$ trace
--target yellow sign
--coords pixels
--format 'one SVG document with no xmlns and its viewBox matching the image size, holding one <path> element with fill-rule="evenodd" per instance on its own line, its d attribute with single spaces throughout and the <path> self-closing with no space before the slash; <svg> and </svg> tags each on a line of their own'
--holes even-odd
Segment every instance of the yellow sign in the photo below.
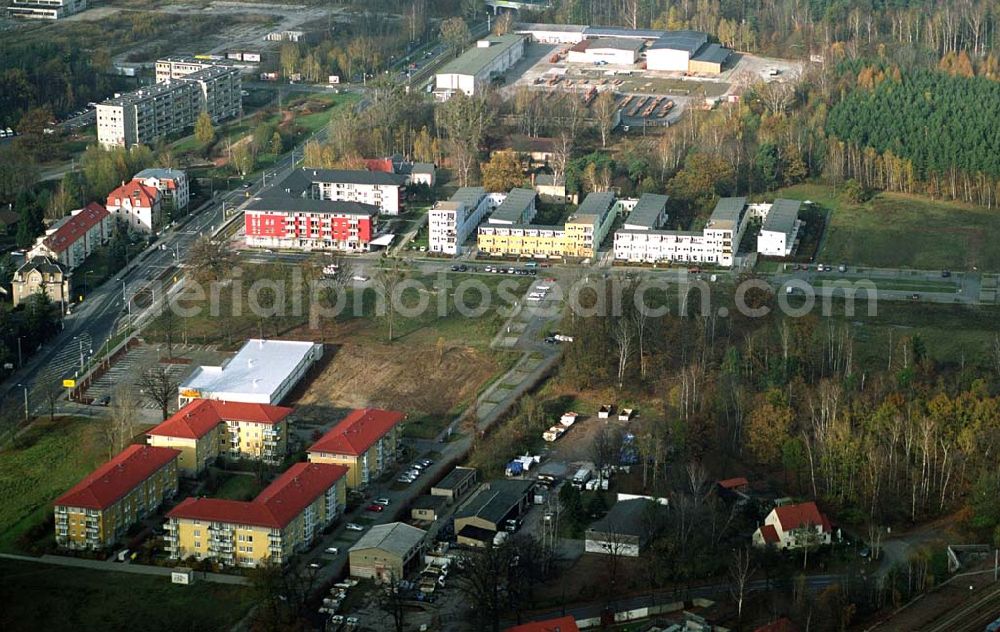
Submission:
<svg viewBox="0 0 1000 632">
<path fill-rule="evenodd" d="M 76 386 L 76 380 L 74 379 L 64 379 L 62 382 L 62 386 L 66 388 L 75 388 Z"/>
<path fill-rule="evenodd" d="M 201 396 L 200 391 L 193 389 L 185 389 L 180 391 L 180 396 L 187 398 L 200 398 Z"/>
</svg>

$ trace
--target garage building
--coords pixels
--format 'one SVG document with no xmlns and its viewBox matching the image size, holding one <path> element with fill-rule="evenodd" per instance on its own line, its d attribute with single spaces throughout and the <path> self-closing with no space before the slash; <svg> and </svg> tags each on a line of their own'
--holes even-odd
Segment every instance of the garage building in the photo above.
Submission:
<svg viewBox="0 0 1000 632">
<path fill-rule="evenodd" d="M 455 533 L 458 537 L 458 543 L 470 546 L 485 546 L 487 542 L 492 540 L 496 532 L 504 530 L 505 520 L 518 518 L 530 505 L 530 493 L 534 486 L 534 480 L 497 480 L 485 484 L 481 490 L 456 512 L 454 522 Z"/>
<path fill-rule="evenodd" d="M 416 569 L 422 563 L 421 556 L 424 545 L 425 531 L 400 522 L 374 526 L 357 541 L 349 550 L 350 575 L 354 577 L 374 579 L 381 582 L 403 579 L 409 571 Z"/>
<path fill-rule="evenodd" d="M 721 74 L 723 66 L 729 58 L 732 52 L 730 49 L 724 47 L 719 44 L 713 43 L 702 48 L 689 62 L 689 66 L 688 71 L 692 73 L 709 74 Z"/>
</svg>

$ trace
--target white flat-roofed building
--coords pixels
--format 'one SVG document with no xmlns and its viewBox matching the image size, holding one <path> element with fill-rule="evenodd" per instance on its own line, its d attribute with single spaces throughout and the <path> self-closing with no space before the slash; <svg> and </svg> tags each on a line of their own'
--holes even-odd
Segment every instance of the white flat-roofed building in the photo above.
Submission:
<svg viewBox="0 0 1000 632">
<path fill-rule="evenodd" d="M 548 44 L 574 44 L 584 40 L 584 32 L 588 28 L 584 25 L 574 25 L 535 23 L 520 23 L 515 25 L 514 32 L 524 35 L 530 36 L 533 41 Z"/>
<path fill-rule="evenodd" d="M 462 253 L 463 245 L 474 232 L 485 216 L 499 206 L 507 195 L 500 193 L 486 193 L 484 187 L 462 187 L 457 190 L 448 201 L 441 201 L 435 204 L 428 213 L 429 251 L 455 255 Z"/>
<path fill-rule="evenodd" d="M 732 266 L 735 254 L 750 216 L 745 197 L 722 198 L 702 231 L 661 230 L 640 226 L 639 218 L 631 217 L 630 227 L 616 230 L 614 248 L 615 258 L 619 260 L 650 263 L 674 261 L 678 262 L 705 263 L 726 267 Z"/>
<path fill-rule="evenodd" d="M 182 407 L 193 399 L 211 399 L 223 401 L 277 405 L 283 400 L 310 368 L 323 354 L 322 344 L 304 341 L 249 339 L 235 356 L 221 366 L 199 366 L 179 387 L 178 405 Z"/>
<path fill-rule="evenodd" d="M 85 10 L 88 6 L 87 0 L 13 0 L 12 4 L 7 9 L 8 15 L 13 18 L 40 19 L 49 19 L 54 20 L 63 18 Z"/>
<path fill-rule="evenodd" d="M 758 207 L 765 207 L 760 214 L 764 220 L 757 239 L 757 252 L 762 255 L 769 256 L 784 257 L 792 254 L 802 222 L 798 218 L 801 201 L 778 198 L 771 205 L 751 205 L 751 213 Z"/>
<path fill-rule="evenodd" d="M 460 90 L 470 96 L 481 90 L 495 78 L 505 72 L 522 58 L 525 50 L 526 36 L 518 34 L 511 33 L 500 36 L 492 36 L 479 41 L 472 47 L 440 69 L 435 76 L 435 93 L 440 100 L 446 100 Z"/>
<path fill-rule="evenodd" d="M 641 51 L 645 45 L 644 41 L 639 39 L 614 37 L 587 39 L 574 45 L 569 51 L 567 58 L 570 63 L 597 64 L 604 63 L 614 65 L 629 66 L 634 64 L 638 59 Z"/>
<path fill-rule="evenodd" d="M 177 79 L 205 69 L 217 66 L 226 67 L 233 67 L 232 61 L 221 59 L 209 59 L 190 57 L 166 57 L 158 59 L 155 63 L 155 77 L 156 83 L 165 83 L 173 79 Z"/>
</svg>

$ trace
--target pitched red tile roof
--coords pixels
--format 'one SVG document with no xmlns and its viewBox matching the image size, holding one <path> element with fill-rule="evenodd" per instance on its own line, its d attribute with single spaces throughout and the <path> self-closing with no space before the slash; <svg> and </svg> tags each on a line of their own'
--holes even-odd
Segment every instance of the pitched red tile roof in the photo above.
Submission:
<svg viewBox="0 0 1000 632">
<path fill-rule="evenodd" d="M 405 413 L 371 408 L 366 408 L 353 411 L 307 450 L 311 452 L 323 452 L 359 456 L 365 452 L 392 428 L 404 420 Z"/>
<path fill-rule="evenodd" d="M 531 622 L 508 628 L 503 632 L 579 632 L 579 629 L 573 616 L 565 616 L 559 618 L 535 622 Z"/>
<path fill-rule="evenodd" d="M 169 518 L 204 520 L 266 527 L 279 529 L 285 527 L 308 506 L 324 493 L 348 472 L 348 468 L 340 465 L 301 462 L 294 464 L 265 489 L 252 502 L 205 498 L 187 498 L 167 514 Z"/>
<path fill-rule="evenodd" d="M 753 632 L 798 632 L 798 628 L 787 618 L 783 617 L 772 622 L 757 628 Z"/>
<path fill-rule="evenodd" d="M 824 532 L 828 532 L 832 529 L 829 520 L 819 510 L 815 502 L 812 501 L 798 504 L 781 506 L 774 509 L 784 532 L 808 525 L 821 525 Z"/>
<path fill-rule="evenodd" d="M 182 438 L 199 438 L 204 436 L 221 423 L 228 421 L 240 421 L 273 425 L 281 421 L 295 410 L 291 408 L 262 404 L 196 399 L 186 405 L 165 421 L 148 431 L 148 435 L 181 437 Z"/>
<path fill-rule="evenodd" d="M 776 530 L 773 525 L 765 524 L 760 527 L 760 531 L 763 539 L 766 544 L 778 544 L 780 540 Z"/>
<path fill-rule="evenodd" d="M 77 213 L 71 216 L 54 232 L 43 239 L 43 244 L 53 252 L 58 253 L 63 252 L 84 235 L 92 228 L 110 215 L 103 205 L 92 201 Z"/>
<path fill-rule="evenodd" d="M 370 171 L 374 172 L 395 173 L 393 162 L 391 158 L 384 158 L 380 159 L 365 159 L 366 168 Z"/>
<path fill-rule="evenodd" d="M 737 477 L 735 478 L 726 479 L 718 481 L 719 486 L 725 489 L 732 489 L 742 487 L 750 485 L 748 481 L 745 477 Z"/>
<path fill-rule="evenodd" d="M 123 198 L 128 198 L 132 199 L 132 206 L 137 207 L 152 208 L 159 196 L 159 191 L 154 187 L 148 186 L 137 180 L 132 180 L 115 189 L 108 194 L 107 202 L 107 206 L 121 207 Z"/>
<path fill-rule="evenodd" d="M 181 452 L 175 449 L 142 445 L 131 445 L 97 469 L 68 491 L 54 501 L 54 505 L 102 510 L 109 507 L 122 498 L 142 482 L 172 461 L 178 458 Z"/>
</svg>

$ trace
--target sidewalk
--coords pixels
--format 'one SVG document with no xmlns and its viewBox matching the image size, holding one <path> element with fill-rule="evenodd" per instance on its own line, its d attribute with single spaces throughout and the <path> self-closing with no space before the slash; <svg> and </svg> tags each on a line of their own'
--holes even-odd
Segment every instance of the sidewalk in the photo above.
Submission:
<svg viewBox="0 0 1000 632">
<path fill-rule="evenodd" d="M 0 558 L 27 562 L 89 569 L 93 570 L 170 577 L 173 569 L 166 567 L 152 566 L 129 563 L 123 563 L 94 560 L 52 555 L 45 555 L 37 557 L 9 554 L 0 554 Z M 195 572 L 195 578 L 215 583 L 238 585 L 249 585 L 250 581 L 247 577 L 203 572 Z"/>
</svg>

